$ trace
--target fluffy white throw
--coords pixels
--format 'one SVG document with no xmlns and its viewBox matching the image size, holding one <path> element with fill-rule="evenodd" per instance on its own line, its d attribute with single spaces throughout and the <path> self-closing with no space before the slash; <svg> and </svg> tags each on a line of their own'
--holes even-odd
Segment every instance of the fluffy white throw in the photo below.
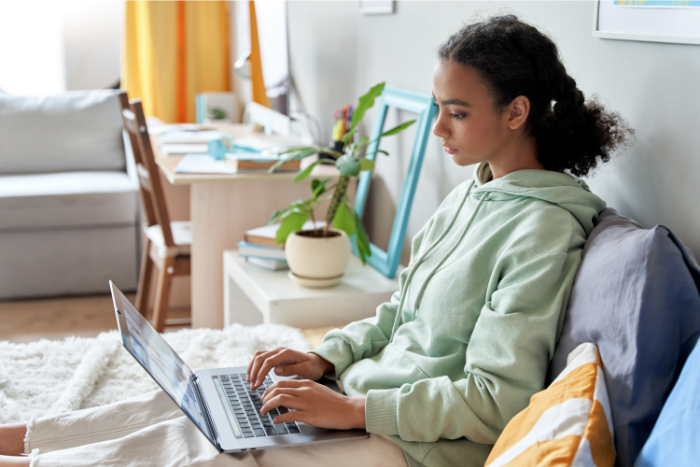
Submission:
<svg viewBox="0 0 700 467">
<path fill-rule="evenodd" d="M 61 341 L 42 340 L 26 344 L 0 343 L 0 423 L 22 422 L 37 417 L 103 405 L 154 390 L 157 386 L 146 372 L 123 347 L 118 331 L 111 331 L 94 338 L 71 337 Z M 304 351 L 309 350 L 309 345 L 299 330 L 284 325 L 261 325 L 250 327 L 235 324 L 223 330 L 189 329 L 164 334 L 165 339 L 192 369 L 227 367 L 247 365 L 254 352 L 282 346 Z"/>
</svg>

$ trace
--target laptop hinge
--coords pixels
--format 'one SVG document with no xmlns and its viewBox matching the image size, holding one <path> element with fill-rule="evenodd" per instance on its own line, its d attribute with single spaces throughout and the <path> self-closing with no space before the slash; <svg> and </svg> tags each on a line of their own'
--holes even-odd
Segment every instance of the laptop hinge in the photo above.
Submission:
<svg viewBox="0 0 700 467">
<path fill-rule="evenodd" d="M 199 399 L 200 406 L 204 408 L 204 418 L 208 428 L 215 440 L 216 446 L 219 452 L 223 452 L 221 445 L 221 441 L 217 430 L 216 429 L 211 416 L 208 405 L 202 395 L 200 386 L 199 379 L 195 374 L 193 377 L 195 384 L 196 397 Z"/>
</svg>

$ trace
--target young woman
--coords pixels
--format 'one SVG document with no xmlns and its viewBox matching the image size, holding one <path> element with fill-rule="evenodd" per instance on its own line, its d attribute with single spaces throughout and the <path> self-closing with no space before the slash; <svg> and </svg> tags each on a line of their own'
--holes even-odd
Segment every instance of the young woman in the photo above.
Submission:
<svg viewBox="0 0 700 467">
<path fill-rule="evenodd" d="M 321 347 L 310 354 L 283 348 L 256 353 L 247 371 L 251 386 L 256 389 L 270 370 L 284 376 L 299 375 L 302 380 L 279 382 L 266 389 L 262 413 L 282 405 L 296 410 L 276 418 L 280 422 L 295 420 L 333 429 L 363 428 L 373 435 L 368 440 L 317 447 L 266 451 L 246 458 L 216 455 L 186 419 L 179 417 L 163 395 L 153 394 L 111 406 L 36 420 L 29 425 L 0 428 L 0 454 L 18 455 L 21 451 L 38 448 L 34 466 L 106 464 L 110 458 L 130 459 L 126 453 L 137 449 L 140 463 L 155 465 L 214 465 L 242 461 L 264 465 L 286 463 L 360 465 L 483 465 L 493 444 L 509 420 L 528 405 L 531 396 L 543 388 L 547 365 L 553 354 L 584 243 L 605 203 L 575 177 L 586 175 L 632 134 L 618 115 L 585 98 L 560 61 L 555 44 L 541 32 L 511 16 L 502 16 L 464 27 L 440 46 L 433 78 L 433 92 L 439 111 L 433 131 L 457 166 L 479 164 L 472 179 L 456 187 L 413 240 L 410 264 L 400 275 L 400 290 L 377 310 L 376 316 L 328 333 Z M 340 395 L 314 382 L 323 375 L 340 379 L 347 395 Z M 107 418 L 129 427 L 112 433 L 94 421 Z M 3 457 L 4 465 L 28 465 L 28 459 Z M 177 461 L 163 455 L 174 449 Z"/>
</svg>

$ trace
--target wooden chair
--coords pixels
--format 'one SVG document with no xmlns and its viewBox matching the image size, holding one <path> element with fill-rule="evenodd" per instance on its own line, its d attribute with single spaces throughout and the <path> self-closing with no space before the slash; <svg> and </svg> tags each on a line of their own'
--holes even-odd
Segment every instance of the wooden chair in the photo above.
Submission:
<svg viewBox="0 0 700 467">
<path fill-rule="evenodd" d="M 189 276 L 191 268 L 190 254 L 191 238 L 191 222 L 171 222 L 168 212 L 158 168 L 156 164 L 144 115 L 141 101 L 137 99 L 129 101 L 126 92 L 122 92 L 119 96 L 124 127 L 129 136 L 136 165 L 145 218 L 144 229 L 146 238 L 144 244 L 135 307 L 143 313 L 147 308 L 154 265 L 158 270 L 157 286 L 152 323 L 157 332 L 163 332 L 166 325 L 187 324 L 191 320 L 166 320 L 167 316 L 171 283 L 174 276 Z"/>
</svg>

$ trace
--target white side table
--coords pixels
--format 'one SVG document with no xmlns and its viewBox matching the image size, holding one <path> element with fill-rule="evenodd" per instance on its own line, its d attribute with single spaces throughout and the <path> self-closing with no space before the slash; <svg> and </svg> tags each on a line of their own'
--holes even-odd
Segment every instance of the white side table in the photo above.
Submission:
<svg viewBox="0 0 700 467">
<path fill-rule="evenodd" d="M 248 264 L 243 258 L 239 257 L 236 250 L 224 251 L 224 324 L 239 323 L 246 325 L 274 323 L 287 325 L 299 328 L 313 328 L 336 325 L 343 325 L 356 320 L 374 316 L 377 306 L 389 300 L 392 294 L 399 288 L 397 280 L 387 278 L 369 266 L 363 266 L 358 258 L 353 255 L 347 270 L 341 281 L 337 286 L 325 289 L 307 289 L 294 284 L 287 276 L 287 271 L 271 271 Z"/>
</svg>

